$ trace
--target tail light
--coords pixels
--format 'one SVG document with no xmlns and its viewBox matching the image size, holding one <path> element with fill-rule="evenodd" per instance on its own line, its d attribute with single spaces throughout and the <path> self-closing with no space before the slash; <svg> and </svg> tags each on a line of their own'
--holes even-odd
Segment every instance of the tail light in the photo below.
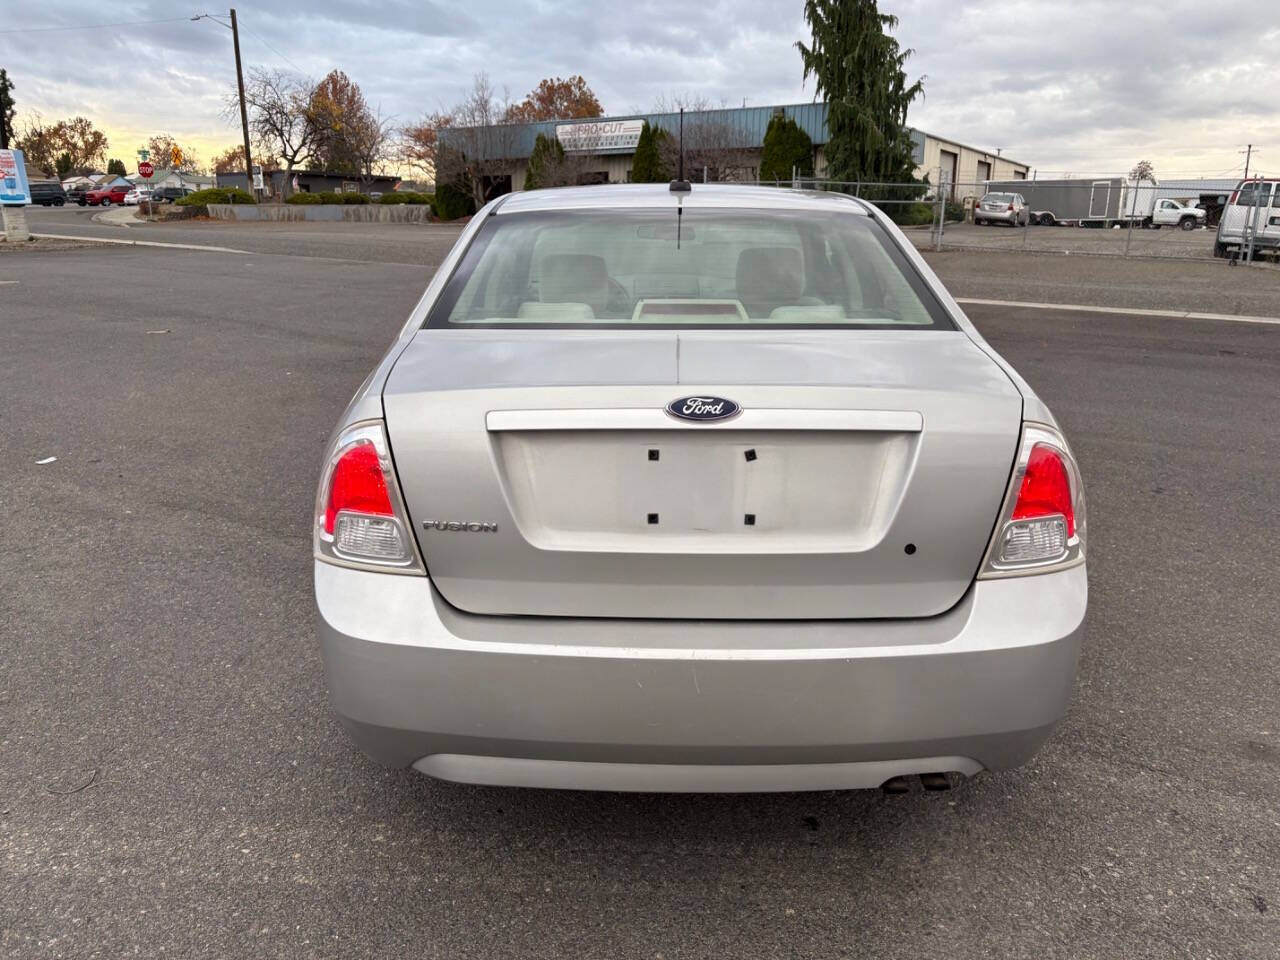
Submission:
<svg viewBox="0 0 1280 960">
<path fill-rule="evenodd" d="M 1007 208 L 1010 212 L 1014 211 L 1014 205 L 1011 201 Z"/>
<path fill-rule="evenodd" d="M 382 423 L 375 421 L 354 425 L 339 435 L 326 459 L 317 496 L 314 523 L 314 552 L 317 559 L 338 564 L 420 574 L 424 572 L 398 488 Z"/>
<path fill-rule="evenodd" d="M 1065 440 L 1057 430 L 1042 424 L 1028 423 L 1023 426 L 1017 459 L 995 532 L 989 545 L 980 578 L 991 578 L 1062 569 L 1082 563 L 1085 558 L 1086 521 L 1084 491 L 1078 468 Z"/>
</svg>

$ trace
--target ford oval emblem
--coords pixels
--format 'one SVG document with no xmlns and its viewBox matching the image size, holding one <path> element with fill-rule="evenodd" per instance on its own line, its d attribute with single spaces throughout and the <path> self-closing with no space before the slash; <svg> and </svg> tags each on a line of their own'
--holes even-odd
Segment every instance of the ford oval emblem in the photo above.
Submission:
<svg viewBox="0 0 1280 960">
<path fill-rule="evenodd" d="M 741 412 L 741 407 L 735 402 L 725 398 L 713 396 L 687 396 L 671 401 L 665 409 L 668 414 L 679 419 L 698 422 L 709 422 L 722 421 L 733 417 Z"/>
</svg>

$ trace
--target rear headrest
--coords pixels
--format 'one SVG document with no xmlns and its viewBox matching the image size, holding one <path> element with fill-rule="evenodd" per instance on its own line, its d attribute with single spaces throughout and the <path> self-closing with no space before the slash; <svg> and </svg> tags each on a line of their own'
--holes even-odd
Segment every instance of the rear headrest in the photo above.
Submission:
<svg viewBox="0 0 1280 960">
<path fill-rule="evenodd" d="M 607 267 L 604 259 L 598 256 L 581 254 L 553 254 L 544 258 L 540 265 L 538 291 L 540 301 L 544 303 L 583 303 L 589 305 L 598 317 L 604 312 L 609 296 Z"/>
<path fill-rule="evenodd" d="M 803 293 L 802 265 L 799 250 L 788 247 L 760 247 L 744 249 L 739 255 L 736 270 L 736 288 L 738 297 L 751 313 L 757 313 L 763 306 L 795 303 Z"/>
</svg>

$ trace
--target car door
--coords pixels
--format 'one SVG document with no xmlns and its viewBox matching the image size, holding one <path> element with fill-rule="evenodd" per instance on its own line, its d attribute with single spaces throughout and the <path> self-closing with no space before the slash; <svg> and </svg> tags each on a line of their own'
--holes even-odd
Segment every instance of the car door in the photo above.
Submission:
<svg viewBox="0 0 1280 960">
<path fill-rule="evenodd" d="M 1163 225 L 1172 225 L 1178 222 L 1180 211 L 1180 207 L 1172 200 L 1164 199 L 1159 201 L 1153 214 L 1153 220 L 1156 224 Z"/>
</svg>

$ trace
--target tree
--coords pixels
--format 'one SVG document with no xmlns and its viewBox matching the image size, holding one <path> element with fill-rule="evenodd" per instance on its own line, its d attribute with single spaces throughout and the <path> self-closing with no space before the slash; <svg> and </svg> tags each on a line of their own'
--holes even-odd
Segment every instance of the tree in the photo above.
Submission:
<svg viewBox="0 0 1280 960">
<path fill-rule="evenodd" d="M 244 148 L 242 144 L 229 148 L 215 157 L 212 163 L 212 172 L 216 174 L 245 174 Z M 265 174 L 282 169 L 280 161 L 268 153 L 255 151 L 252 156 L 256 164 L 260 166 Z"/>
<path fill-rule="evenodd" d="M 23 151 L 28 171 L 38 171 L 45 176 L 52 175 L 56 168 L 56 158 L 59 151 L 59 142 L 54 135 L 54 128 L 45 123 L 41 114 L 37 110 L 24 113 L 21 127 L 15 131 L 13 146 Z"/>
<path fill-rule="evenodd" d="M 334 117 L 324 110 L 313 111 L 314 96 L 317 85 L 297 74 L 262 68 L 250 68 L 245 90 L 245 98 L 255 156 L 278 157 L 286 174 L 286 184 L 293 170 L 310 162 L 320 139 L 320 129 L 315 121 L 322 115 L 333 121 Z M 224 114 L 232 118 L 238 115 L 239 105 L 238 92 L 233 91 L 226 99 Z M 239 146 L 240 171 L 244 171 L 243 146 Z M 266 170 L 267 163 L 259 163 Z"/>
<path fill-rule="evenodd" d="M 1132 169 L 1129 174 L 1129 179 L 1137 181 L 1145 181 L 1156 182 L 1153 165 L 1149 160 L 1140 160 Z"/>
<path fill-rule="evenodd" d="M 481 72 L 474 77 L 472 87 L 449 113 L 450 121 L 442 133 L 436 148 L 436 171 L 437 189 L 443 183 L 450 183 L 469 193 L 477 208 L 499 194 L 514 166 L 515 139 L 513 125 L 505 120 L 510 111 L 509 102 L 499 100 L 487 76 Z"/>
<path fill-rule="evenodd" d="M 71 156 L 68 152 L 64 151 L 56 157 L 55 167 L 57 176 L 59 180 L 64 180 L 70 175 L 73 166 Z"/>
<path fill-rule="evenodd" d="M 804 78 L 815 77 L 817 93 L 828 101 L 828 142 L 826 147 L 829 175 L 834 179 L 905 183 L 914 181 L 913 144 L 905 121 L 909 105 L 923 93 L 923 79 L 908 85 L 904 65 L 912 50 L 903 50 L 887 32 L 897 26 L 897 17 L 879 12 L 876 0 L 805 0 L 804 15 L 813 35 L 811 43 L 796 42 L 802 58 Z"/>
<path fill-rule="evenodd" d="M 123 161 L 119 159 L 112 159 L 107 162 L 106 173 L 123 177 L 127 175 L 127 169 Z"/>
<path fill-rule="evenodd" d="M 441 132 L 451 126 L 453 119 L 450 114 L 440 112 L 425 115 L 421 120 L 401 128 L 399 150 L 401 161 L 433 180 L 436 178 L 437 156 Z"/>
<path fill-rule="evenodd" d="M 346 147 L 356 162 L 357 172 L 365 183 L 370 183 L 393 157 L 393 122 L 391 118 L 384 118 L 379 110 L 368 110 L 346 126 L 344 139 Z"/>
<path fill-rule="evenodd" d="M 108 145 L 107 137 L 93 125 L 91 121 L 84 117 L 77 116 L 69 120 L 59 122 L 54 129 L 54 136 L 63 151 L 70 159 L 69 172 L 83 174 L 99 166 L 103 161 Z"/>
<path fill-rule="evenodd" d="M 199 173 L 201 168 L 196 151 L 179 144 L 173 137 L 167 134 L 159 134 L 149 138 L 146 148 L 150 154 L 151 162 L 160 167 L 165 167 L 185 173 Z"/>
<path fill-rule="evenodd" d="M 352 131 L 367 123 L 371 111 L 359 87 L 343 72 L 335 69 L 325 76 L 310 93 L 306 117 L 314 132 L 312 151 L 317 166 L 328 171 L 355 175 L 360 172 L 361 163 L 352 146 Z"/>
<path fill-rule="evenodd" d="M 660 183 L 670 181 L 672 177 L 671 171 L 665 164 L 663 156 L 663 142 L 669 138 L 668 132 L 662 127 L 651 128 L 647 120 L 642 127 L 633 160 L 631 181 L 637 183 Z"/>
<path fill-rule="evenodd" d="M 811 138 L 796 122 L 794 118 L 778 112 L 770 120 L 763 141 L 759 177 L 763 181 L 791 181 L 794 175 L 809 177 L 813 175 L 813 146 Z"/>
<path fill-rule="evenodd" d="M 15 134 L 14 128 L 15 104 L 12 94 L 15 86 L 9 78 L 5 69 L 0 68 L 0 149 L 9 149 L 11 139 Z"/>
<path fill-rule="evenodd" d="M 601 104 L 582 76 L 576 75 L 563 80 L 558 77 L 542 80 L 538 85 L 522 102 L 507 109 L 505 119 L 509 122 L 519 123 L 599 117 L 603 115 Z"/>
</svg>

